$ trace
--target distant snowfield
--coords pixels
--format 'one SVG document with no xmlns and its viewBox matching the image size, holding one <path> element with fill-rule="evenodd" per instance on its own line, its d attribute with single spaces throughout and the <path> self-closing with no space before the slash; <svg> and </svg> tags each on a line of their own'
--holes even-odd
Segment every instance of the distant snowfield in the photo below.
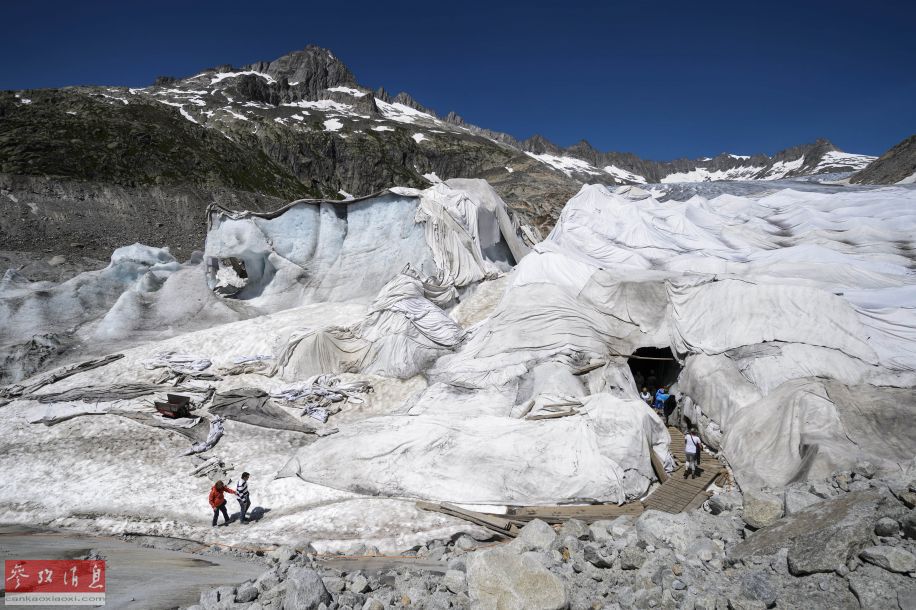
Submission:
<svg viewBox="0 0 916 610">
<path fill-rule="evenodd" d="M 57 285 L 32 285 L 7 274 L 0 297 L 0 315 L 23 341 L 39 330 L 69 329 L 99 353 L 119 350 L 126 358 L 46 387 L 40 393 L 155 381 L 163 369 L 148 370 L 143 361 L 170 350 L 212 359 L 214 373 L 245 356 L 271 355 L 269 369 L 192 382 L 196 387 L 281 389 L 332 372 L 345 382 L 366 381 L 375 389 L 321 424 L 284 403 L 277 409 L 330 435 L 319 437 L 229 420 L 222 439 L 202 456 L 220 456 L 235 478 L 243 469 L 252 473 L 252 501 L 270 512 L 252 526 L 210 529 L 206 496 L 210 481 L 189 474 L 202 460 L 178 456 L 191 445 L 187 437 L 128 418 L 149 416 L 151 396 L 113 401 L 16 399 L 0 409 L 0 467 L 6 473 L 0 520 L 110 533 L 129 531 L 241 545 L 311 541 L 321 550 L 348 549 L 362 542 L 393 551 L 475 526 L 414 508 L 417 498 L 489 505 L 553 503 L 579 497 L 615 503 L 643 496 L 653 479 L 649 451 L 670 464 L 667 431 L 640 399 L 625 359 L 607 357 L 645 347 L 670 347 L 684 365 L 674 390 L 709 446 L 722 451 L 742 488 L 775 486 L 845 468 L 863 458 L 890 470 L 913 458 L 916 373 L 916 275 L 913 271 L 916 187 L 844 187 L 780 181 L 608 187 L 588 185 L 567 203 L 551 235 L 530 250 L 521 242 L 502 201 L 484 181 L 449 180 L 422 191 L 402 189 L 355 202 L 298 203 L 277 217 L 226 213 L 212 222 L 205 257 L 244 260 L 249 280 L 235 298 L 219 297 L 208 288 L 207 263 L 178 263 L 165 251 L 136 245 L 118 251 L 109 267 Z M 566 417 L 534 420 L 559 402 L 576 405 Z M 49 416 L 73 416 L 50 427 L 36 421 Z M 572 373 L 590 362 L 606 363 L 583 376 Z"/>
<path fill-rule="evenodd" d="M 584 173 L 594 175 L 599 175 L 600 173 L 594 166 L 583 160 L 568 156 L 559 156 L 547 154 L 538 154 L 527 152 L 525 154 L 562 172 L 569 176 L 574 172 Z"/>
</svg>

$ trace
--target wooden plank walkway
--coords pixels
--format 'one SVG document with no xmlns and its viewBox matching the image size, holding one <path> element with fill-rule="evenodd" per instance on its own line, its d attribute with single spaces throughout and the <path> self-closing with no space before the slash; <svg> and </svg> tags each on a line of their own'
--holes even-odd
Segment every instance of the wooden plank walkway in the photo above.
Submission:
<svg viewBox="0 0 916 610">
<path fill-rule="evenodd" d="M 668 427 L 671 438 L 670 450 L 678 463 L 678 468 L 667 476 L 660 486 L 643 501 L 620 505 L 607 504 L 538 506 L 508 506 L 506 514 L 495 514 L 472 511 L 444 503 L 417 502 L 420 509 L 440 512 L 465 519 L 488 528 L 504 537 L 514 537 L 524 524 L 534 519 L 540 519 L 551 524 L 557 524 L 570 519 L 577 519 L 587 522 L 614 518 L 625 515 L 639 516 L 644 510 L 657 510 L 670 513 L 678 513 L 699 507 L 707 497 L 706 488 L 726 471 L 717 459 L 705 456 L 701 459 L 699 476 L 695 478 L 684 478 L 686 460 L 683 432 L 673 427 Z"/>
</svg>

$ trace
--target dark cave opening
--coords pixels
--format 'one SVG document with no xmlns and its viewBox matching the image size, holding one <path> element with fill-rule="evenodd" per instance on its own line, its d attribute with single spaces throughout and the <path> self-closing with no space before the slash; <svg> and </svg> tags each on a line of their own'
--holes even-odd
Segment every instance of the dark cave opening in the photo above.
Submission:
<svg viewBox="0 0 916 610">
<path fill-rule="evenodd" d="M 644 347 L 635 350 L 628 360 L 628 364 L 635 380 L 637 388 L 640 393 L 646 388 L 653 397 L 658 388 L 670 388 L 677 380 L 682 368 L 680 364 L 674 357 L 669 347 L 663 348 Z"/>
</svg>

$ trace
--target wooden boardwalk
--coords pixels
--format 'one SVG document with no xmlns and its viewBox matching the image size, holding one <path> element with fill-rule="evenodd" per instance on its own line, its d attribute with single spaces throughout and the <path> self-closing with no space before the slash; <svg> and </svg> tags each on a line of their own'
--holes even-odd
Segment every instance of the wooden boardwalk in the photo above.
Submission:
<svg viewBox="0 0 916 610">
<path fill-rule="evenodd" d="M 578 519 L 587 522 L 614 518 L 625 515 L 639 516 L 644 510 L 657 510 L 670 513 L 678 513 L 699 507 L 707 497 L 706 488 L 726 471 L 717 459 L 705 456 L 701 460 L 698 478 L 683 478 L 686 460 L 684 449 L 684 435 L 679 429 L 669 427 L 671 453 L 678 462 L 678 468 L 672 473 L 664 474 L 659 465 L 654 464 L 663 483 L 643 501 L 621 505 L 607 504 L 539 506 L 509 506 L 505 514 L 496 514 L 473 511 L 445 503 L 417 502 L 420 509 L 435 511 L 465 519 L 487 528 L 504 537 L 511 538 L 530 520 L 540 519 L 553 525 L 571 519 Z"/>
</svg>

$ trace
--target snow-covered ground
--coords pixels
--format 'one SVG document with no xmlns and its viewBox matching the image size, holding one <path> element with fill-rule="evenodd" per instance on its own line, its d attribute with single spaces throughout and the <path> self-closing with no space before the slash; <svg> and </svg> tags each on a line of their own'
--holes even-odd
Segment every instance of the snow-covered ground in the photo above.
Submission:
<svg viewBox="0 0 916 610">
<path fill-rule="evenodd" d="M 201 456 L 221 458 L 231 477 L 250 471 L 253 505 L 268 511 L 253 525 L 211 531 L 206 496 L 210 480 L 189 474 L 202 460 L 183 456 L 192 440 L 150 423 L 152 395 L 116 401 L 17 398 L 0 408 L 0 466 L 5 474 L 0 521 L 70 527 L 95 532 L 134 531 L 234 543 L 311 541 L 321 549 L 345 549 L 362 542 L 393 550 L 470 527 L 466 523 L 415 509 L 414 499 L 493 504 L 550 503 L 572 499 L 622 501 L 642 496 L 653 482 L 649 451 L 670 462 L 667 431 L 641 400 L 624 356 L 641 347 L 670 347 L 684 366 L 674 390 L 710 447 L 722 450 L 742 487 L 776 486 L 844 468 L 863 457 L 888 470 L 912 456 L 916 430 L 911 421 L 916 373 L 916 275 L 913 271 L 916 187 L 831 187 L 808 182 L 666 184 L 628 187 L 585 186 L 566 206 L 552 234 L 529 252 L 519 239 L 501 199 L 482 181 L 448 180 L 422 192 L 403 189 L 350 203 L 296 203 L 280 215 L 216 213 L 203 262 L 177 263 L 163 252 L 137 247 L 120 252 L 107 271 L 85 274 L 59 286 L 28 286 L 7 277 L 0 295 L 7 334 L 13 321 L 104 337 L 126 357 L 45 387 L 39 393 L 155 382 L 163 370 L 146 368 L 146 360 L 170 351 L 206 358 L 221 378 L 184 383 L 221 392 L 246 387 L 271 392 L 310 380 L 319 373 L 338 374 L 342 383 L 368 381 L 375 391 L 347 404 L 324 425 L 283 402 L 277 408 L 319 430 L 319 436 L 227 419 L 223 438 Z M 219 297 L 206 288 L 220 275 L 207 276 L 229 256 L 244 260 L 250 278 L 234 298 Z M 270 356 L 262 370 L 230 374 L 224 371 L 243 356 Z M 82 414 L 55 424 L 30 423 L 49 416 Z M 581 376 L 573 373 L 592 362 L 603 365 Z M 78 309 L 78 295 L 99 295 Z"/>
</svg>

